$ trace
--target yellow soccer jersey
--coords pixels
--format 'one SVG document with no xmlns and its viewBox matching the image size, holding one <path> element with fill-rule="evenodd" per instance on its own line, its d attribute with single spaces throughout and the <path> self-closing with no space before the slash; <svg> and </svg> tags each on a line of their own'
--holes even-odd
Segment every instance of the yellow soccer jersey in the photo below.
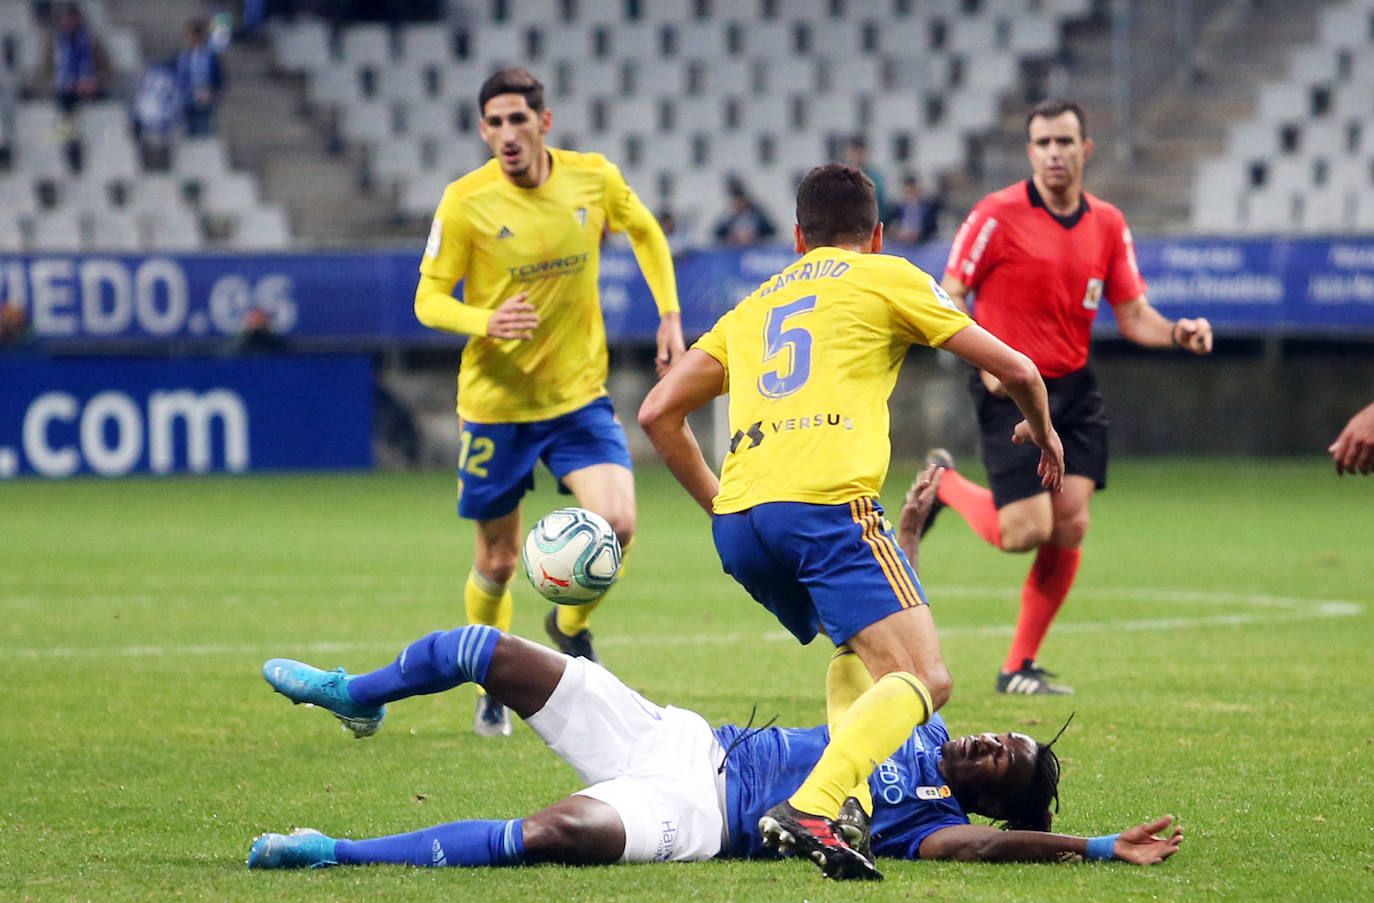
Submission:
<svg viewBox="0 0 1374 903">
<path fill-rule="evenodd" d="M 765 283 L 724 316 L 694 346 L 718 360 L 726 368 L 731 446 L 722 469 L 720 491 L 714 502 L 715 513 L 731 513 L 776 500 L 835 505 L 879 494 L 890 460 L 888 400 L 909 345 L 922 344 L 936 347 L 973 322 L 956 308 L 933 278 L 902 258 L 826 247 L 815 249 Z"/>
<path fill-rule="evenodd" d="M 576 409 L 605 394 L 607 347 L 598 289 L 599 259 L 603 228 L 628 232 L 660 310 L 677 310 L 676 291 L 667 243 L 651 214 L 626 183 L 618 168 L 602 156 L 550 148 L 553 169 L 545 183 L 533 189 L 517 187 L 503 176 L 495 159 L 447 186 L 436 213 L 420 268 L 422 274 L 463 283 L 463 305 L 491 310 L 513 295 L 527 291 L 540 319 L 532 339 L 524 341 L 471 336 L 463 352 L 458 380 L 458 412 L 464 419 L 479 422 L 527 422 L 555 417 Z"/>
</svg>

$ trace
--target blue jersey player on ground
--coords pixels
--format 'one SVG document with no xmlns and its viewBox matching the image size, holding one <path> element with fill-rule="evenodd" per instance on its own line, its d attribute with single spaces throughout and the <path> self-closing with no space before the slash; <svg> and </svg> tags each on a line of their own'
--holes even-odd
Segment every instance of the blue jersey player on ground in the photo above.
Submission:
<svg viewBox="0 0 1374 903">
<path fill-rule="evenodd" d="M 715 857 L 772 856 L 755 827 L 763 813 L 793 792 L 814 766 L 828 741 L 828 729 L 711 727 L 695 712 L 650 702 L 595 662 L 572 658 L 481 624 L 431 634 L 413 643 L 390 665 L 356 677 L 279 658 L 265 663 L 264 676 L 292 701 L 326 707 L 358 737 L 378 730 L 386 703 L 476 681 L 522 717 L 589 784 L 586 788 L 523 819 L 457 821 L 399 835 L 357 840 L 334 838 L 306 828 L 291 834 L 264 833 L 251 846 L 247 865 L 254 868 L 295 868 L 350 864 L 489 866 L 557 862 L 573 864 L 704 860 Z M 1058 761 L 1050 747 L 1020 733 L 980 734 L 953 739 L 937 714 L 876 769 L 869 781 L 875 803 L 870 835 L 853 840 L 866 856 L 993 861 L 1064 861 L 1118 859 L 1142 865 L 1162 862 L 1178 850 L 1183 835 L 1167 816 L 1118 833 L 1091 838 L 1048 833 L 1058 794 Z M 932 467 L 919 478 L 902 513 L 902 539 L 909 541 L 925 519 L 939 474 Z M 969 823 L 974 813 L 1002 821 L 1006 830 Z"/>
</svg>

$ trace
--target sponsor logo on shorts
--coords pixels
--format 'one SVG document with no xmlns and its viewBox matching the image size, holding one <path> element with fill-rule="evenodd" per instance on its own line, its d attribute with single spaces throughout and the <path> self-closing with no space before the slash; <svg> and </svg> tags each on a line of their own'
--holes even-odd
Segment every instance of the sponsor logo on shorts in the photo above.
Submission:
<svg viewBox="0 0 1374 903">
<path fill-rule="evenodd" d="M 660 822 L 660 835 L 654 857 L 654 861 L 669 861 L 673 853 L 678 828 L 676 822 L 670 819 L 665 819 Z"/>
</svg>

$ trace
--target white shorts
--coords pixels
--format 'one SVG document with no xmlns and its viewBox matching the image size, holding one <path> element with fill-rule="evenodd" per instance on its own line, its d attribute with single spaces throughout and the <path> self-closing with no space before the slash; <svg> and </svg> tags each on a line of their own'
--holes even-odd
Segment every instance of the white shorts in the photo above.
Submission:
<svg viewBox="0 0 1374 903">
<path fill-rule="evenodd" d="M 607 803 L 618 812 L 626 832 L 625 863 L 708 860 L 721 851 L 724 832 L 724 778 L 716 773 L 724 753 L 707 721 L 692 711 L 651 703 L 598 664 L 574 657 L 544 707 L 525 722 L 590 785 L 578 793 Z"/>
</svg>

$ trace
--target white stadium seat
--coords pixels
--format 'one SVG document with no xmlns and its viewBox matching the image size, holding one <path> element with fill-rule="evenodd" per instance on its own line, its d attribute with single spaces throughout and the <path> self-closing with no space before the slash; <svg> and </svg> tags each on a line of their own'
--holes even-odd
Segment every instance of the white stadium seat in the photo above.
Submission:
<svg viewBox="0 0 1374 903">
<path fill-rule="evenodd" d="M 86 246 L 80 214 L 73 210 L 61 209 L 39 213 L 33 219 L 33 234 L 30 248 L 35 251 L 64 252 L 74 252 L 83 250 Z"/>
<path fill-rule="evenodd" d="M 273 23 L 271 32 L 275 62 L 278 68 L 292 72 L 312 72 L 332 63 L 331 40 L 328 26 L 323 21 L 301 20 L 293 23 Z"/>
<path fill-rule="evenodd" d="M 203 249 L 205 242 L 204 235 L 197 217 L 189 212 L 182 211 L 174 213 L 142 214 L 139 218 L 143 228 L 145 247 L 150 250 L 177 251 L 197 251 Z"/>
<path fill-rule="evenodd" d="M 131 213 L 120 211 L 93 212 L 89 216 L 90 230 L 89 249 L 99 251 L 119 251 L 130 252 L 143 249 L 136 216 Z"/>
<path fill-rule="evenodd" d="M 368 64 L 379 66 L 388 65 L 392 59 L 390 30 L 387 25 L 376 23 L 350 24 L 340 34 L 340 58 L 342 62 L 356 66 Z"/>
</svg>

